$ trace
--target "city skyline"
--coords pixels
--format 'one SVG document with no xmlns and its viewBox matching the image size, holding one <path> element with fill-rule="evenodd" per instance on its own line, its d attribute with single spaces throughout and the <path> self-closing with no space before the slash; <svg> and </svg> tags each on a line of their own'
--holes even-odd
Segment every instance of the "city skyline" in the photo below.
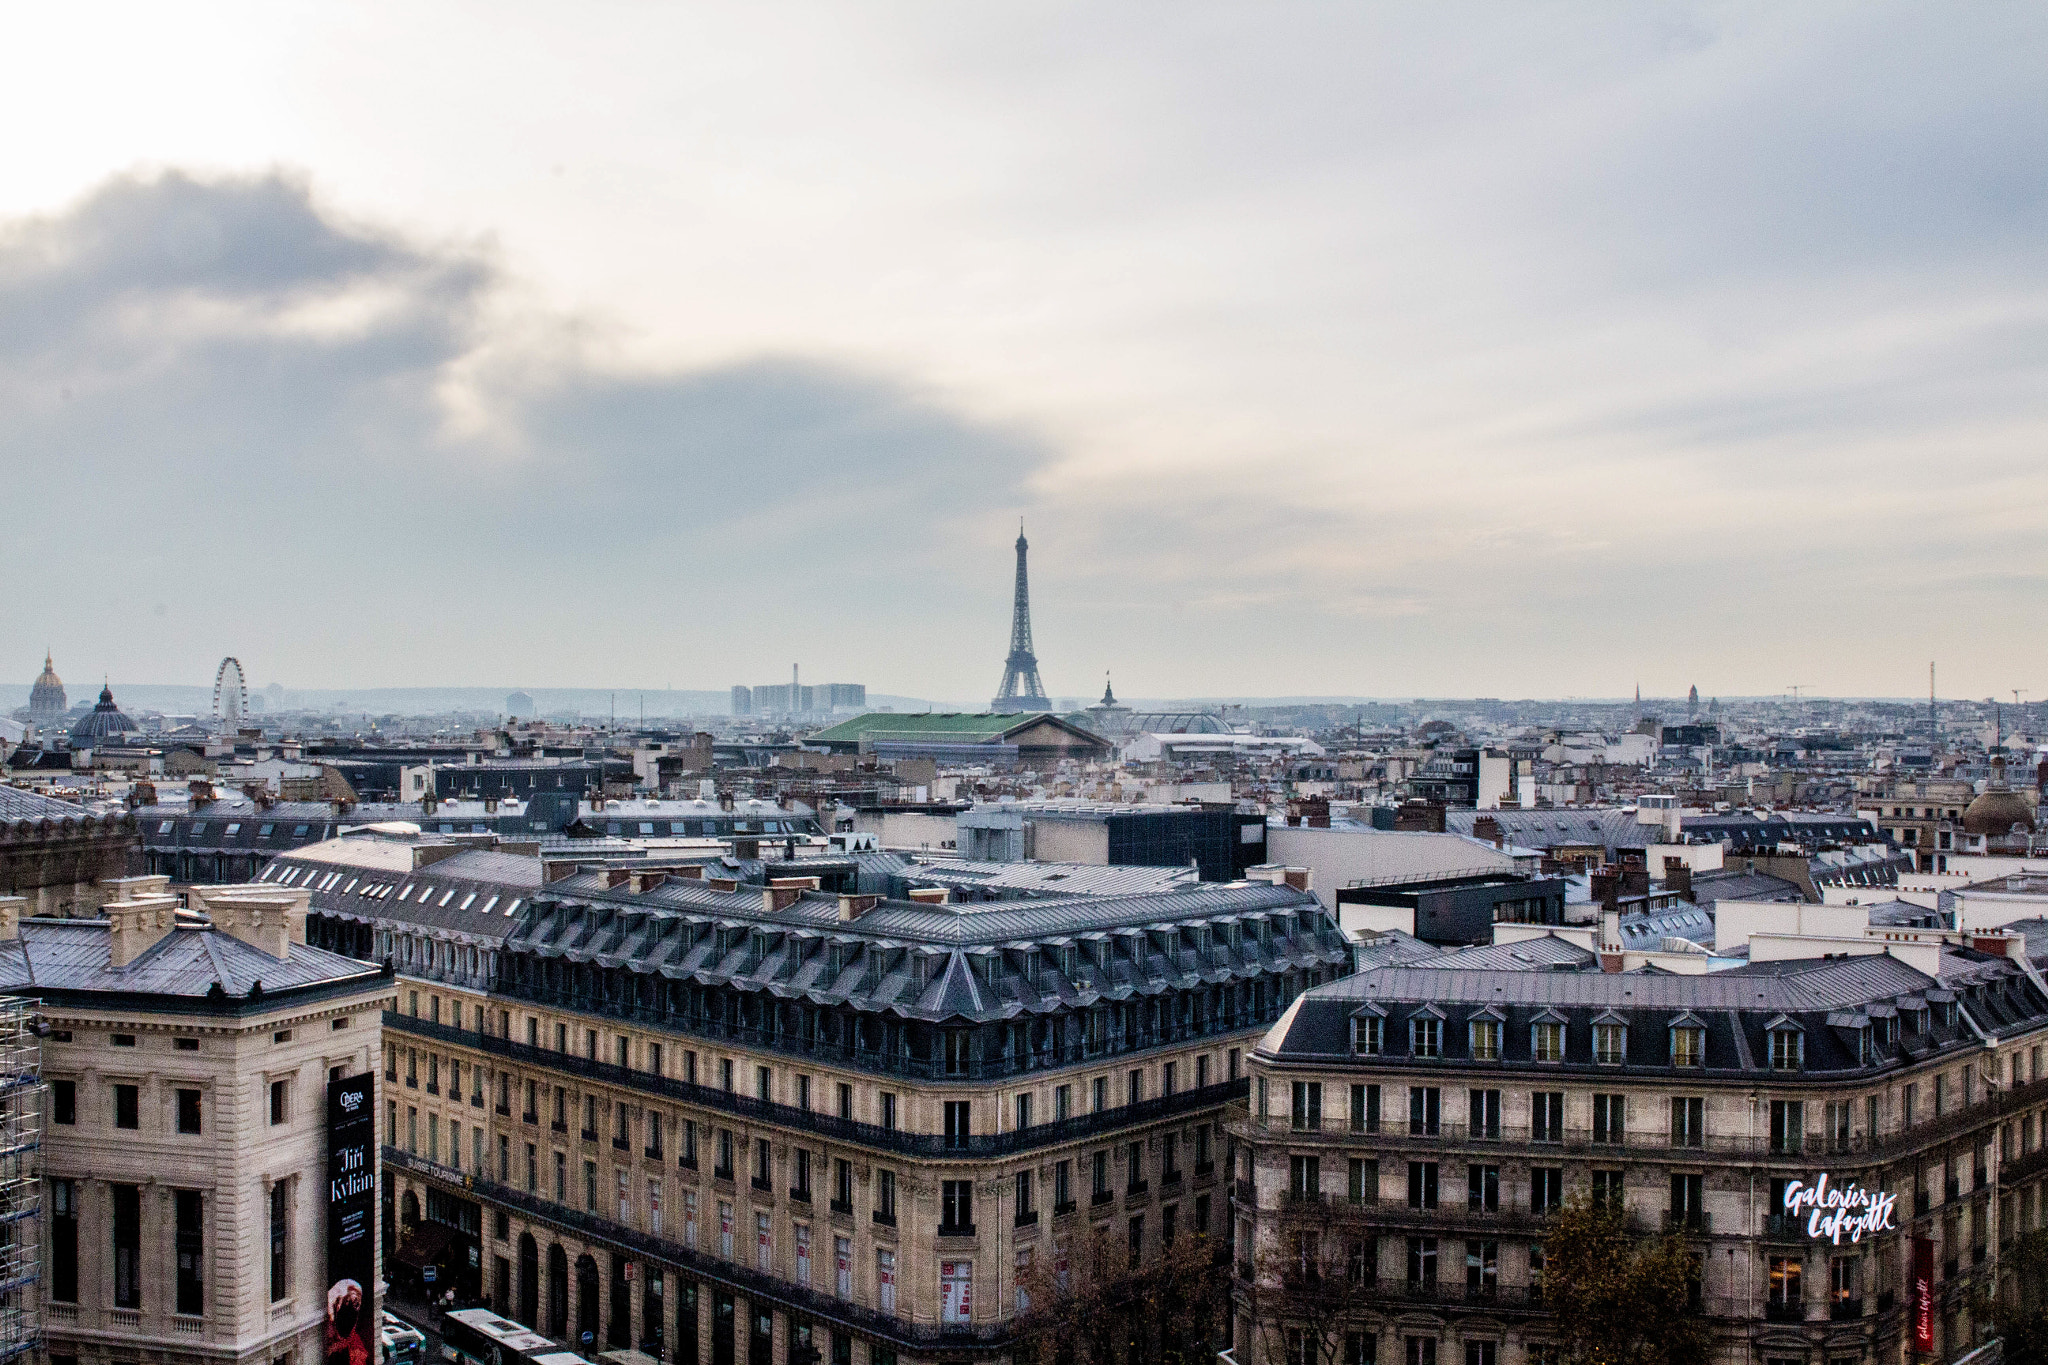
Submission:
<svg viewBox="0 0 2048 1365">
<path fill-rule="evenodd" d="M 787 648 L 744 629 L 760 608 L 801 622 L 839 672 L 892 692 L 983 698 L 1004 645 L 1011 522 L 1033 526 L 1037 644 L 1049 691 L 1086 695 L 1107 669 L 1144 694 L 1579 695 L 1653 686 L 1911 696 L 1936 657 L 1959 695 L 1996 695 L 2042 671 L 2034 633 L 1981 627 L 2028 616 L 2041 537 L 2039 299 L 2039 13 L 1661 8 L 1613 16 L 1557 4 L 1472 23 L 1470 10 L 1194 12 L 1168 34 L 1137 11 L 718 9 L 645 16 L 246 12 L 199 30 L 147 9 L 25 15 L 21 50 L 43 53 L 0 93 L 15 126 L 49 126 L 0 190 L 0 307 L 36 322 L 0 338 L 1 461 L 36 506 L 91 514 L 18 518 L 11 552 L 48 572 L 0 626 L 0 656 L 28 658 L 50 640 L 94 673 L 193 677 L 267 633 L 270 675 L 367 686 L 427 679 L 649 677 L 711 689 L 785 668 Z M 786 549 L 852 529 L 883 537 L 859 557 Z"/>
</svg>

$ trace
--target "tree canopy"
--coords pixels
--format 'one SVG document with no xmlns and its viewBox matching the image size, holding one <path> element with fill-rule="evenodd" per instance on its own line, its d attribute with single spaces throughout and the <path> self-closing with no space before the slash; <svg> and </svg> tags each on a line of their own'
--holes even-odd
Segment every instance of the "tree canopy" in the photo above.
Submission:
<svg viewBox="0 0 2048 1365">
<path fill-rule="evenodd" d="M 1576 1201 L 1566 1205 L 1545 1237 L 1542 1288 L 1569 1365 L 1702 1365 L 1708 1356 L 1709 1334 L 1704 1318 L 1692 1307 L 1692 1284 L 1698 1272 L 1692 1251 L 1678 1235 L 1646 1236 L 1631 1229 L 1628 1215 L 1619 1207 Z"/>
</svg>

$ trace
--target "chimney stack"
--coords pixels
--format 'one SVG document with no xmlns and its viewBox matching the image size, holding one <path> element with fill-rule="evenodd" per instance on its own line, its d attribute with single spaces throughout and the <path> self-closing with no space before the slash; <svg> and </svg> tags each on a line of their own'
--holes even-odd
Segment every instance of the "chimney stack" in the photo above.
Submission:
<svg viewBox="0 0 2048 1365">
<path fill-rule="evenodd" d="M 178 904 L 177 896 L 166 893 L 139 895 L 110 902 L 102 908 L 110 927 L 110 965 L 116 969 L 125 968 L 170 933 L 175 926 Z"/>
<path fill-rule="evenodd" d="M 880 902 L 881 897 L 870 894 L 841 894 L 838 898 L 839 917 L 843 922 L 857 919 Z"/>
<path fill-rule="evenodd" d="M 937 887 L 926 888 L 911 888 L 908 893 L 908 899 L 917 903 L 931 905 L 948 903 L 951 894 L 947 888 Z"/>
<path fill-rule="evenodd" d="M 1624 952 L 1619 924 L 1621 914 L 1617 905 L 1605 905 L 1601 911 L 1599 955 L 1600 966 L 1603 973 L 1620 973 L 1624 968 Z"/>
<path fill-rule="evenodd" d="M 303 888 L 285 888 L 260 884 L 247 886 L 212 888 L 194 887 L 194 895 L 213 923 L 214 928 L 281 960 L 288 959 L 291 943 L 306 943 L 306 918 L 310 902 L 310 891 Z"/>
<path fill-rule="evenodd" d="M 1692 868 L 1683 858 L 1666 856 L 1664 860 L 1664 880 L 1666 889 L 1677 892 L 1687 903 L 1696 901 L 1692 883 Z"/>
</svg>

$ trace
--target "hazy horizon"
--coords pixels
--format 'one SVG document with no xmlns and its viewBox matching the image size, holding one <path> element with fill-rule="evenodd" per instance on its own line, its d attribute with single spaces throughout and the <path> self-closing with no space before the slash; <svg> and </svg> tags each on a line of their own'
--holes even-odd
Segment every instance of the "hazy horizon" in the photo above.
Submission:
<svg viewBox="0 0 2048 1365">
<path fill-rule="evenodd" d="M 2038 631 L 2048 419 L 2048 10 L 1903 5 L 918 5 L 767 3 L 666 8 L 224 4 L 202 22 L 163 6 L 40 7 L 17 14 L 0 116 L 22 130 L 0 197 L 0 468 L 16 498 L 0 664 L 32 675 L 47 643 L 66 678 L 200 676 L 234 653 L 257 683 L 312 676 L 363 689 L 420 677 L 645 677 L 699 691 L 787 673 L 986 703 L 1003 671 L 1016 524 L 1031 535 L 1036 646 L 1049 690 L 1092 698 L 1108 672 L 1132 696 L 1719 694 L 1922 694 L 1932 658 L 1950 694 L 2048 693 L 2048 647 Z"/>
</svg>

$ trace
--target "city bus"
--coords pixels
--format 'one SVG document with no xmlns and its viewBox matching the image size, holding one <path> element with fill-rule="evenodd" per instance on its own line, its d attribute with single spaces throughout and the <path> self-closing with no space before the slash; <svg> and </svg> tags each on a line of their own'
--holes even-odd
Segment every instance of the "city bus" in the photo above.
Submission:
<svg viewBox="0 0 2048 1365">
<path fill-rule="evenodd" d="M 441 1331 L 443 1357 L 454 1365 L 572 1365 L 589 1365 L 582 1358 L 563 1350 L 549 1338 L 485 1308 L 455 1310 L 443 1315 Z"/>
</svg>

